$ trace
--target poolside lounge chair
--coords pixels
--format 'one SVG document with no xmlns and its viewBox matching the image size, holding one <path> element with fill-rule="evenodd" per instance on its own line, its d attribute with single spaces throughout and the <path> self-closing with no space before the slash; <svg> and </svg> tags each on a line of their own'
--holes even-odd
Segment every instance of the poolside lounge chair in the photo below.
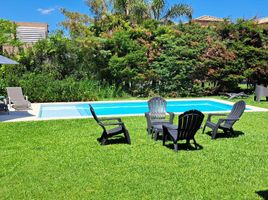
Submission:
<svg viewBox="0 0 268 200">
<path fill-rule="evenodd" d="M 21 87 L 7 87 L 8 101 L 8 102 L 11 106 L 12 107 L 17 110 L 24 110 L 31 109 L 31 104 L 28 100 L 28 97 L 23 95 Z"/>
<path fill-rule="evenodd" d="M 211 119 L 212 116 L 225 116 L 228 114 L 209 114 L 205 125 L 203 129 L 203 134 L 204 132 L 206 127 L 208 127 L 212 129 L 212 139 L 215 139 L 218 129 L 222 129 L 226 134 L 228 130 L 230 132 L 233 134 L 234 134 L 233 128 L 232 128 L 236 121 L 238 121 L 242 115 L 246 107 L 246 103 L 242 100 L 237 102 L 233 105 L 233 107 L 231 111 L 226 118 L 223 118 L 219 119 L 217 123 L 212 122 Z"/>
<path fill-rule="evenodd" d="M 116 135 L 123 133 L 126 141 L 129 144 L 131 144 L 129 133 L 124 124 L 120 118 L 103 118 L 99 119 L 96 114 L 93 107 L 89 104 L 90 110 L 92 115 L 97 123 L 102 127 L 103 131 L 103 132 L 99 140 L 102 145 L 105 145 L 108 139 L 109 138 Z M 108 130 L 105 128 L 108 126 L 115 126 L 117 127 Z"/>
<path fill-rule="evenodd" d="M 239 93 L 225 93 L 223 94 L 230 98 L 227 99 L 230 100 L 237 97 L 243 97 L 247 98 L 250 96 L 244 93 L 245 92 L 241 92 Z"/>
<path fill-rule="evenodd" d="M 204 114 L 197 110 L 191 110 L 189 111 L 182 113 L 184 114 L 179 115 L 178 125 L 175 129 L 174 126 L 167 125 L 163 125 L 163 145 L 165 145 L 165 143 L 168 137 L 169 136 L 172 140 L 174 144 L 174 150 L 177 151 L 178 149 L 178 143 L 176 143 L 180 140 L 186 140 L 188 148 L 191 140 L 193 140 L 196 150 L 198 147 L 194 137 L 196 133 L 200 128 L 204 118 Z"/>
<path fill-rule="evenodd" d="M 153 125 L 172 124 L 173 124 L 174 115 L 175 114 L 171 112 L 166 112 L 166 104 L 167 104 L 166 100 L 161 97 L 153 97 L 155 98 L 151 98 L 148 102 L 149 112 L 146 112 L 145 115 L 147 122 L 147 130 L 148 134 L 152 134 L 153 132 Z M 166 120 L 166 114 L 168 113 L 169 115 L 169 120 Z"/>
<path fill-rule="evenodd" d="M 255 92 L 255 98 L 254 96 L 255 101 L 259 101 L 258 102 L 260 101 L 262 97 L 266 97 L 267 102 L 268 100 L 268 88 L 260 85 L 256 85 Z"/>
</svg>

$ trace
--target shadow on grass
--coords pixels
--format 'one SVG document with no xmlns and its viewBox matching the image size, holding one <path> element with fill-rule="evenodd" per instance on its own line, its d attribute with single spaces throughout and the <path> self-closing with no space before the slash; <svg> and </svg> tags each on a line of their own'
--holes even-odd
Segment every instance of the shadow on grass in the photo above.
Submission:
<svg viewBox="0 0 268 200">
<path fill-rule="evenodd" d="M 197 150 L 201 150 L 203 149 L 203 145 L 202 147 L 201 145 L 197 143 L 197 148 L 196 148 L 193 146 L 191 146 L 195 144 L 190 144 L 184 143 L 182 142 L 186 140 L 179 140 L 178 143 L 178 151 L 183 150 L 193 150 L 193 151 Z M 165 147 L 169 148 L 170 149 L 174 150 L 174 145 L 171 139 L 169 138 L 166 142 Z M 157 141 L 161 141 L 162 143 L 163 138 L 162 134 L 157 137 Z M 149 136 L 153 139 L 154 139 L 154 136 L 152 135 L 153 136 Z"/>
<path fill-rule="evenodd" d="M 192 147 L 193 144 L 179 143 L 178 144 L 178 151 L 184 150 L 188 151 L 189 150 L 193 151 L 202 150 L 203 148 L 204 147 L 199 144 L 197 144 L 197 148 L 196 149 L 193 145 Z M 174 145 L 171 141 L 170 143 L 167 144 L 166 142 L 165 147 L 170 149 L 174 150 Z"/>
<path fill-rule="evenodd" d="M 257 194 L 265 200 L 268 200 L 268 190 L 264 190 L 260 191 L 256 191 Z"/>
<path fill-rule="evenodd" d="M 233 134 L 229 133 L 220 132 L 216 134 L 216 139 L 221 138 L 235 138 L 243 135 L 246 133 L 239 131 L 234 131 L 234 132 Z M 205 133 L 211 137 L 212 135 L 212 131 L 207 132 Z"/>
<path fill-rule="evenodd" d="M 126 137 L 121 136 L 123 137 L 117 136 L 119 137 L 113 136 L 115 137 L 110 138 L 106 141 L 105 145 L 120 144 L 126 144 L 127 145 L 128 144 L 125 138 Z M 100 138 L 98 138 L 97 141 L 100 142 Z"/>
</svg>

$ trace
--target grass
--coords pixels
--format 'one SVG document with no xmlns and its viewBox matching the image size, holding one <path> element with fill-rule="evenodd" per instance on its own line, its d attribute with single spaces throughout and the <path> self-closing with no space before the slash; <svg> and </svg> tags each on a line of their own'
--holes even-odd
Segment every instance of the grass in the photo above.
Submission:
<svg viewBox="0 0 268 200">
<path fill-rule="evenodd" d="M 267 196 L 268 184 L 268 113 L 260 112 L 258 113 L 245 113 L 242 118 L 234 127 L 241 134 L 237 137 L 221 137 L 216 140 L 211 140 L 209 135 L 198 132 L 196 140 L 203 148 L 199 150 L 186 150 L 182 149 L 177 153 L 170 149 L 161 145 L 161 141 L 154 142 L 147 134 L 145 130 L 146 125 L 144 117 L 124 117 L 123 119 L 130 132 L 132 145 L 122 144 L 120 139 L 115 139 L 116 144 L 100 146 L 96 139 L 102 131 L 92 119 L 46 121 L 34 122 L 0 123 L 0 199 L 262 199 L 259 193 Z M 268 102 L 254 103 L 250 97 L 247 101 L 249 104 L 268 108 Z M 183 149 L 183 144 L 178 147 Z"/>
</svg>

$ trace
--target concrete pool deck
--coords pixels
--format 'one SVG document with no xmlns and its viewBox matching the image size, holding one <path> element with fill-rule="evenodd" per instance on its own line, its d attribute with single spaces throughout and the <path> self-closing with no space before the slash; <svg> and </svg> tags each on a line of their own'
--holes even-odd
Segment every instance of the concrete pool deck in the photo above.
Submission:
<svg viewBox="0 0 268 200">
<path fill-rule="evenodd" d="M 75 119 L 88 118 L 92 118 L 92 116 L 67 117 L 63 117 L 39 118 L 39 114 L 41 105 L 49 105 L 66 104 L 66 105 L 75 103 L 79 104 L 79 103 L 83 104 L 88 103 L 97 103 L 118 102 L 147 102 L 147 100 L 127 100 L 125 101 L 103 101 L 81 102 L 69 102 L 47 103 L 32 103 L 32 108 L 31 110 L 19 111 L 15 111 L 15 110 L 11 108 L 9 114 L 2 112 L 0 112 L 0 122 L 9 122 L 30 121 L 50 120 L 69 119 Z M 175 100 L 179 101 L 196 100 L 211 100 L 226 104 L 232 105 L 235 103 L 229 101 L 216 99 L 212 98 L 193 98 L 189 99 L 168 99 L 167 102 L 170 101 Z M 252 110 L 245 110 L 245 112 L 268 112 L 268 109 L 253 106 L 247 105 L 247 109 L 248 108 Z M 126 114 L 124 115 L 115 115 L 118 116 L 142 116 L 145 114 Z M 219 111 L 215 113 L 226 113 L 225 111 L 223 112 L 219 112 Z M 113 115 L 107 115 L 105 117 L 115 116 Z M 203 112 L 206 113 L 214 113 L 212 112 Z M 177 114 L 181 114 L 179 113 L 174 113 Z"/>
</svg>

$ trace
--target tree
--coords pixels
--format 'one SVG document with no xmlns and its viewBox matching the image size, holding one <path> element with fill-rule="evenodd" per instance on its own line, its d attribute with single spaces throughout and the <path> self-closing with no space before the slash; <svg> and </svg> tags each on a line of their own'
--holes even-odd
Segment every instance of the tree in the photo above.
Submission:
<svg viewBox="0 0 268 200">
<path fill-rule="evenodd" d="M 166 5 L 166 1 L 164 0 L 153 0 L 149 7 L 152 14 L 151 13 L 152 18 L 158 20 L 166 22 L 177 17 L 181 16 L 185 16 L 189 18 L 190 19 L 192 19 L 192 9 L 189 5 L 185 4 L 176 4 L 172 6 L 165 11 Z"/>
<path fill-rule="evenodd" d="M 87 36 L 92 34 L 89 28 L 90 23 L 94 22 L 93 21 L 89 16 L 85 14 L 81 14 L 77 12 L 72 12 L 68 11 L 65 9 L 61 9 L 62 14 L 67 18 L 65 21 L 61 22 L 61 24 L 64 28 L 69 29 L 69 32 L 71 36 L 75 38 L 80 37 L 87 37 Z"/>
<path fill-rule="evenodd" d="M 16 38 L 16 24 L 10 21 L 2 19 L 0 19 L 0 52 L 3 52 L 3 47 L 4 45 L 19 46 L 20 44 L 20 43 Z"/>
</svg>

